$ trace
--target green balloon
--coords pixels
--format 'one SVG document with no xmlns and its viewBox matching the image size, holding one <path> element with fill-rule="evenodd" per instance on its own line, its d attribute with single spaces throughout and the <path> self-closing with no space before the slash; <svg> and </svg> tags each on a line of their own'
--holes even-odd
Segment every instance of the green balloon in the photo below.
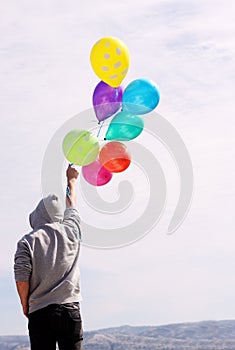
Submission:
<svg viewBox="0 0 235 350">
<path fill-rule="evenodd" d="M 73 130 L 67 134 L 64 138 L 62 146 L 63 152 L 67 160 L 71 163 L 82 166 L 87 165 L 93 162 L 97 158 L 99 151 L 99 143 L 96 137 L 92 136 L 91 133 L 86 130 Z"/>
<path fill-rule="evenodd" d="M 115 116 L 112 120 L 109 126 L 104 139 L 111 140 L 126 141 L 131 140 L 137 137 L 142 131 L 144 127 L 144 122 L 142 118 L 140 116 L 134 115 L 130 113 L 125 111 L 122 111 L 115 115 Z"/>
</svg>

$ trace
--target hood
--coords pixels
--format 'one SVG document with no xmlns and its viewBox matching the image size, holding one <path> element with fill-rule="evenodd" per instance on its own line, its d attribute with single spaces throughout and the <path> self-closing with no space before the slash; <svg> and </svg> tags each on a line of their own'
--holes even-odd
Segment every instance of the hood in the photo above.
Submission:
<svg viewBox="0 0 235 350">
<path fill-rule="evenodd" d="M 63 209 L 60 201 L 58 196 L 54 194 L 51 194 L 41 200 L 34 211 L 29 215 L 29 218 L 30 226 L 34 229 L 47 223 L 58 222 L 62 222 L 63 218 Z"/>
</svg>

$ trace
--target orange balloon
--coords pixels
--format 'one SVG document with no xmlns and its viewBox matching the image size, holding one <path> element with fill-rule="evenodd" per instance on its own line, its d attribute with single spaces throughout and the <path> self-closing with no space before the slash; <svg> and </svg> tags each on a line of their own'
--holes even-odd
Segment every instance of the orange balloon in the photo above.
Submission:
<svg viewBox="0 0 235 350">
<path fill-rule="evenodd" d="M 123 143 L 115 141 L 108 143 L 104 145 L 100 151 L 99 157 L 100 161 L 105 168 L 111 172 L 115 172 L 116 173 L 121 172 L 128 168 L 131 162 L 131 158 L 130 154 L 127 149 L 127 148 Z"/>
</svg>

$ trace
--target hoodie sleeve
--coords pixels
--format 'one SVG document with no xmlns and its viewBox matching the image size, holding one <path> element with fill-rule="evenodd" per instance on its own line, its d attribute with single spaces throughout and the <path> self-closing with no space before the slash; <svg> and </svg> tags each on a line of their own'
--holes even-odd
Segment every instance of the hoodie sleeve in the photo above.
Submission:
<svg viewBox="0 0 235 350">
<path fill-rule="evenodd" d="M 14 259 L 14 273 L 16 282 L 24 281 L 28 281 L 30 279 L 32 268 L 31 256 L 28 244 L 27 243 L 26 239 L 23 238 L 23 239 L 18 242 L 17 247 L 17 248 Z"/>
<path fill-rule="evenodd" d="M 66 209 L 64 215 L 63 224 L 70 227 L 80 240 L 81 240 L 81 235 L 80 222 L 80 218 L 77 209 L 73 207 L 70 207 Z"/>
</svg>

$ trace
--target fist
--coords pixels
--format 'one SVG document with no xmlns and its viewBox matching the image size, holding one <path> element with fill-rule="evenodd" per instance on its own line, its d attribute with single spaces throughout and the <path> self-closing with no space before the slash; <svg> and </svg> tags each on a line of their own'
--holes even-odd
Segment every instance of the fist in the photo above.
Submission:
<svg viewBox="0 0 235 350">
<path fill-rule="evenodd" d="M 66 174 L 68 181 L 69 183 L 69 181 L 74 180 L 74 181 L 78 178 L 79 174 L 79 173 L 75 168 L 70 165 L 69 165 L 67 169 Z"/>
</svg>

